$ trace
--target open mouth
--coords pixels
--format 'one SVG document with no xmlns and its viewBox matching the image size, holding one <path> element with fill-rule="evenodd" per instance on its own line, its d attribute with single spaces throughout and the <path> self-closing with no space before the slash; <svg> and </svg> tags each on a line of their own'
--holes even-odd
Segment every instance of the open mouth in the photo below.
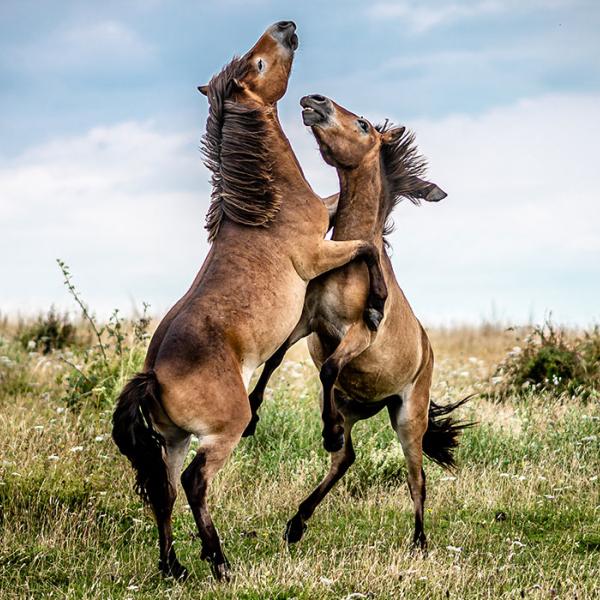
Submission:
<svg viewBox="0 0 600 600">
<path fill-rule="evenodd" d="M 303 97 L 300 101 L 302 108 L 302 116 L 304 124 L 308 126 L 318 125 L 327 121 L 328 117 L 328 106 L 314 102 L 311 97 Z"/>
<path fill-rule="evenodd" d="M 299 41 L 296 33 L 295 33 L 290 37 L 289 42 L 290 47 L 294 52 L 298 47 Z"/>
<path fill-rule="evenodd" d="M 310 126 L 325 122 L 327 118 L 327 116 L 319 110 L 311 107 L 305 107 L 302 111 L 302 115 L 303 121 L 305 125 Z"/>
</svg>

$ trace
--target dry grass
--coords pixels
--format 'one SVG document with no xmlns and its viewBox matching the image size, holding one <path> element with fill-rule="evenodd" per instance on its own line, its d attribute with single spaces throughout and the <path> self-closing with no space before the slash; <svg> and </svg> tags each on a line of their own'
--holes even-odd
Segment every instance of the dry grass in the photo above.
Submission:
<svg viewBox="0 0 600 600">
<path fill-rule="evenodd" d="M 0 598 L 308 598 L 600 598 L 600 498 L 597 478 L 600 470 L 600 407 L 574 400 L 567 404 L 541 395 L 497 405 L 483 398 L 474 399 L 463 416 L 477 419 L 481 425 L 465 433 L 459 455 L 460 471 L 452 476 L 427 463 L 428 483 L 427 522 L 431 550 L 427 559 L 408 553 L 413 512 L 404 480 L 403 458 L 384 414 L 356 426 L 357 463 L 317 511 L 302 542 L 289 550 L 281 539 L 285 522 L 327 467 L 327 457 L 320 444 L 320 426 L 317 406 L 318 380 L 302 346 L 295 348 L 274 378 L 255 438 L 243 441 L 213 487 L 211 506 L 235 574 L 230 585 L 215 584 L 205 563 L 201 562 L 192 518 L 183 498 L 178 499 L 175 524 L 178 553 L 193 574 L 184 586 L 157 576 L 157 537 L 150 517 L 132 491 L 132 472 L 109 438 L 110 409 L 83 407 L 75 412 L 63 403 L 66 366 L 55 352 L 46 357 L 29 352 L 11 341 L 14 331 L 3 330 L 0 346 Z M 431 331 L 437 362 L 433 394 L 438 402 L 485 390 L 495 365 L 514 344 L 519 332 L 489 327 Z"/>
</svg>

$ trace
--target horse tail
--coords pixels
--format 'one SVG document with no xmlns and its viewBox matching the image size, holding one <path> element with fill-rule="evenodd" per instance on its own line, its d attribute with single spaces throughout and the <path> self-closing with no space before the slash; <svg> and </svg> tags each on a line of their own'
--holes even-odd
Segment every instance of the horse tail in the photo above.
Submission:
<svg viewBox="0 0 600 600">
<path fill-rule="evenodd" d="M 145 502 L 151 504 L 163 497 L 168 490 L 169 482 L 167 467 L 163 457 L 163 449 L 166 444 L 164 437 L 154 428 L 150 415 L 150 407 L 160 403 L 160 386 L 154 371 L 150 370 L 135 375 L 126 385 L 118 398 L 112 420 L 113 425 L 112 436 L 121 453 L 127 457 L 136 473 L 135 490 Z"/>
<path fill-rule="evenodd" d="M 439 405 L 430 400 L 428 419 L 428 427 L 423 438 L 423 451 L 429 458 L 445 469 L 452 470 L 456 467 L 454 452 L 458 445 L 460 435 L 463 430 L 474 425 L 474 422 L 461 422 L 448 415 L 470 400 L 473 394 L 463 399 L 446 405 Z"/>
</svg>

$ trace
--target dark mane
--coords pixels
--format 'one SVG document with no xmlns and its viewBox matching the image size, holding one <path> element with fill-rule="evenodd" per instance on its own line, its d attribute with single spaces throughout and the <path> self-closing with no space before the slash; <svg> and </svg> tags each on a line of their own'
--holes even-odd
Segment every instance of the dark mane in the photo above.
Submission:
<svg viewBox="0 0 600 600">
<path fill-rule="evenodd" d="M 249 65 L 245 59 L 236 57 L 210 80 L 208 87 L 209 113 L 205 132 L 201 145 L 205 163 L 212 173 L 211 181 L 213 188 L 205 226 L 209 233 L 209 240 L 214 241 L 224 217 L 245 225 L 256 226 L 265 226 L 272 220 L 280 207 L 281 197 L 273 183 L 272 172 L 273 161 L 269 149 L 270 132 L 261 109 L 234 102 L 231 97 L 235 90 L 235 80 L 241 80 L 246 75 Z"/>
<path fill-rule="evenodd" d="M 391 212 L 400 201 L 405 198 L 418 205 L 426 193 L 426 188 L 431 185 L 422 179 L 427 167 L 426 159 L 418 153 L 414 134 L 406 129 L 399 137 L 389 144 L 382 144 L 380 154 L 383 167 L 383 174 L 387 189 L 385 196 L 383 210 L 385 222 L 383 234 L 388 236 L 393 230 L 394 225 L 390 217 Z M 393 124 L 386 120 L 384 124 L 377 125 L 375 129 L 382 133 L 394 128 Z"/>
</svg>

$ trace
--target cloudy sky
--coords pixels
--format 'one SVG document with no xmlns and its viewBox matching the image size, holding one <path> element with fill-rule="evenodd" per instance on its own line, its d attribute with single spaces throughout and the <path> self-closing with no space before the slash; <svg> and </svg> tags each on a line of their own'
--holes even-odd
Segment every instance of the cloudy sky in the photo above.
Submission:
<svg viewBox="0 0 600 600">
<path fill-rule="evenodd" d="M 480 322 L 483 318 L 519 322 L 543 319 L 550 309 L 558 321 L 584 325 L 600 321 L 600 4 L 594 0 L 413 0 L 390 2 L 227 0 L 213 1 L 107 0 L 103 2 L 4 0 L 0 3 L 0 312 L 28 314 L 54 305 L 72 308 L 54 259 L 60 257 L 71 266 L 77 284 L 89 304 L 102 316 L 116 306 L 127 312 L 145 300 L 159 316 L 186 290 L 208 249 L 203 224 L 209 196 L 208 176 L 198 149 L 207 113 L 206 101 L 195 90 L 236 53 L 244 53 L 272 21 L 294 19 L 301 42 L 288 92 L 280 106 L 284 127 L 315 190 L 323 195 L 336 191 L 336 174 L 320 160 L 314 140 L 301 124 L 298 98 L 307 93 L 324 93 L 373 121 L 389 118 L 415 129 L 421 150 L 430 160 L 430 177 L 450 194 L 444 202 L 418 208 L 404 202 L 396 211 L 392 253 L 397 275 L 417 314 L 427 323 Z"/>
</svg>

